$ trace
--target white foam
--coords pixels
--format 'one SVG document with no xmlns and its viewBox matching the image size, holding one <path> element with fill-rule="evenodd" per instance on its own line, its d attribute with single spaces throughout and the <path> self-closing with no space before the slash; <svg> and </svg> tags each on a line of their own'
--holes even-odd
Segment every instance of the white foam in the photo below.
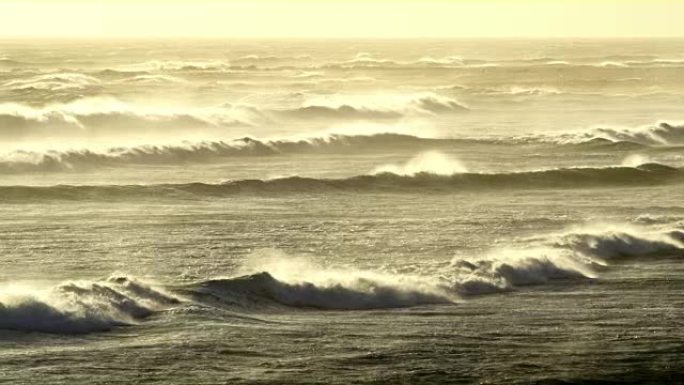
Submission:
<svg viewBox="0 0 684 385">
<path fill-rule="evenodd" d="M 437 151 L 429 151 L 418 154 L 403 164 L 392 164 L 380 166 L 373 170 L 372 174 L 387 173 L 391 173 L 404 176 L 412 176 L 421 173 L 427 173 L 439 175 L 450 175 L 467 172 L 467 169 L 459 160 Z"/>
<path fill-rule="evenodd" d="M 21 284 L 6 284 L 0 288 L 0 329 L 56 333 L 85 333 L 109 330 L 114 327 L 132 324 L 138 320 L 148 316 L 155 310 L 176 303 L 178 300 L 160 290 L 132 278 L 119 276 L 100 281 L 80 281 L 66 282 L 50 287 Z"/>
</svg>

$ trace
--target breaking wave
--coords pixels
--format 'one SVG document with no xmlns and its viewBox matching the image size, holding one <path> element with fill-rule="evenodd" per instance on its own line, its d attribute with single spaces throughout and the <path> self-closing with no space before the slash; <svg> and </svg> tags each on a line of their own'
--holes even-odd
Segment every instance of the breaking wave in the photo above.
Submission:
<svg viewBox="0 0 684 385">
<path fill-rule="evenodd" d="M 15 79 L 5 82 L 2 87 L 13 90 L 43 90 L 52 91 L 75 90 L 82 90 L 91 87 L 96 87 L 101 85 L 101 81 L 94 77 L 79 73 L 52 73 L 23 78 Z"/>
<path fill-rule="evenodd" d="M 620 226 L 610 226 L 594 231 L 588 231 L 580 229 L 562 235 L 556 244 L 558 247 L 567 248 L 583 254 L 597 257 L 603 260 L 612 260 L 631 257 L 668 256 L 684 256 L 684 231 L 676 228 L 657 231 L 649 231 L 641 227 L 622 225 Z"/>
<path fill-rule="evenodd" d="M 248 269 L 256 272 L 233 278 L 222 278 L 200 282 L 191 288 L 191 296 L 197 300 L 219 306 L 236 307 L 241 309 L 285 306 L 290 307 L 335 310 L 356 310 L 410 307 L 414 306 L 453 303 L 466 296 L 513 290 L 517 287 L 547 283 L 553 280 L 580 279 L 592 276 L 588 269 L 568 258 L 559 255 L 531 254 L 527 256 L 504 256 L 498 259 L 482 259 L 471 262 L 463 261 L 453 261 L 442 265 L 437 272 L 416 271 L 412 273 L 399 274 L 380 270 L 364 270 L 323 268 L 300 258 L 294 258 L 279 252 L 267 251 L 271 253 L 270 257 L 258 256 L 257 262 L 250 262 Z"/>
<path fill-rule="evenodd" d="M 431 304 L 450 303 L 450 298 L 437 290 L 421 290 L 417 288 L 407 287 L 369 278 L 357 277 L 343 282 L 332 279 L 327 283 L 314 284 L 310 282 L 288 282 L 276 279 L 267 271 L 234 278 L 209 280 L 201 283 L 192 292 L 196 299 L 218 303 L 222 306 L 233 306 L 241 308 L 255 307 L 262 308 L 269 305 L 312 308 L 332 310 L 356 310 L 406 307 Z"/>
<path fill-rule="evenodd" d="M 397 119 L 406 116 L 444 114 L 467 111 L 466 107 L 450 98 L 430 93 L 398 97 L 389 103 L 376 100 L 313 101 L 300 107 L 285 109 L 260 109 L 250 105 L 225 103 L 217 106 L 176 108 L 134 105 L 110 97 L 94 96 L 72 100 L 65 103 L 54 103 L 39 107 L 17 103 L 0 103 L 0 139 L 38 138 L 71 136 L 100 135 L 143 134 L 150 131 L 166 135 L 173 130 L 184 130 L 197 135 L 196 129 L 246 127 L 271 123 L 278 118 L 317 118 L 347 120 Z M 157 75 L 140 75 L 120 80 L 124 82 L 162 82 L 167 83 L 184 82 L 180 78 Z M 58 82 L 54 79 L 47 83 L 40 83 L 45 87 L 74 87 L 82 83 L 77 76 L 71 83 Z M 30 87 L 39 87 L 34 81 Z"/>
<path fill-rule="evenodd" d="M 246 107 L 227 105 L 214 108 L 201 108 L 178 112 L 173 109 L 151 108 L 136 107 L 109 97 L 90 97 L 67 103 L 53 104 L 42 107 L 35 107 L 14 103 L 0 103 L 0 126 L 4 128 L 0 132 L 0 137 L 7 139 L 16 139 L 28 137 L 48 138 L 57 136 L 113 134 L 120 135 L 125 132 L 140 134 L 150 130 L 165 132 L 176 129 L 247 126 L 251 125 L 250 119 L 260 118 L 258 112 Z"/>
<path fill-rule="evenodd" d="M 111 148 L 103 151 L 83 150 L 38 152 L 21 150 L 12 152 L 0 158 L 0 174 L 12 174 L 36 172 L 57 172 L 87 170 L 99 167 L 111 167 L 135 164 L 181 164 L 218 161 L 228 157 L 255 156 L 268 156 L 282 154 L 307 154 L 311 153 L 336 154 L 376 153 L 381 150 L 403 149 L 414 149 L 418 147 L 427 147 L 442 146 L 461 142 L 457 140 L 429 139 L 400 134 L 348 135 L 331 134 L 323 137 L 295 140 L 279 140 L 261 141 L 247 137 L 229 141 L 189 142 L 176 145 L 148 145 L 133 147 L 123 147 Z M 427 168 L 420 171 L 429 171 Z"/>
<path fill-rule="evenodd" d="M 678 124 L 672 124 L 665 122 L 661 122 L 657 124 L 639 127 L 611 128 L 598 127 L 585 132 L 563 134 L 554 139 L 559 143 L 595 143 L 598 141 L 608 141 L 614 143 L 629 143 L 646 146 L 663 146 L 680 145 L 684 144 L 684 125 Z"/>
<path fill-rule="evenodd" d="M 190 295 L 196 300 L 216 306 L 245 309 L 277 308 L 281 306 L 333 310 L 354 310 L 392 308 L 454 303 L 465 297 L 511 291 L 527 286 L 592 279 L 597 277 L 596 271 L 607 267 L 610 262 L 622 257 L 684 256 L 684 231 L 677 229 L 654 230 L 630 225 L 598 225 L 590 227 L 581 227 L 557 234 L 546 234 L 537 239 L 528 240 L 528 246 L 496 249 L 485 255 L 473 257 L 459 256 L 449 262 L 427 269 L 415 266 L 412 272 L 399 273 L 382 270 L 365 270 L 324 268 L 301 258 L 292 257 L 278 251 L 266 250 L 257 253 L 245 266 L 246 274 L 233 278 L 220 278 L 200 282 L 190 287 Z"/>
<path fill-rule="evenodd" d="M 156 311 L 179 303 L 178 299 L 136 279 L 123 276 L 113 276 L 104 281 L 83 281 L 65 282 L 53 287 L 43 289 L 27 286 L 9 286 L 0 288 L 0 329 L 68 334 L 76 334 L 110 330 L 117 326 L 131 325 L 151 315 Z"/>
<path fill-rule="evenodd" d="M 199 311 L 211 311 L 216 308 L 240 312 L 283 311 L 290 309 L 353 310 L 386 309 L 430 305 L 447 305 L 476 296 L 514 291 L 528 286 L 572 283 L 597 278 L 597 273 L 626 258 L 684 257 L 684 231 L 678 228 L 655 228 L 621 224 L 580 226 L 558 233 L 544 234 L 522 240 L 522 245 L 494 249 L 484 254 L 472 256 L 456 256 L 452 260 L 425 265 L 413 264 L 401 266 L 401 273 L 391 267 L 362 269 L 322 266 L 305 259 L 291 256 L 277 250 L 258 250 L 248 258 L 235 277 L 207 279 L 171 287 L 174 294 L 127 276 L 113 276 L 105 280 L 65 282 L 50 288 L 10 285 L 0 288 L 0 329 L 68 334 L 106 331 L 119 326 L 133 325 L 158 311 L 182 304 L 179 298 Z"/>
</svg>

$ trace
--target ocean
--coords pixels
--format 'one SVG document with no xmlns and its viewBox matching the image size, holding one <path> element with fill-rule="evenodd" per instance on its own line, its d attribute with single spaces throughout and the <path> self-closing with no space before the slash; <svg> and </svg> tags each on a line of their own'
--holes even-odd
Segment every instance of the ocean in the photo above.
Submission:
<svg viewBox="0 0 684 385">
<path fill-rule="evenodd" d="M 0 40 L 0 384 L 684 384 L 684 39 L 319 40 L 60 40 Z"/>
</svg>

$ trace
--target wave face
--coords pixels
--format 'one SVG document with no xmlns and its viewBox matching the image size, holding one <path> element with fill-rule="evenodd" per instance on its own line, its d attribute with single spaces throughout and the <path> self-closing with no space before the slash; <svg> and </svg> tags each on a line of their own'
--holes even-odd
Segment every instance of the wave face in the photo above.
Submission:
<svg viewBox="0 0 684 385">
<path fill-rule="evenodd" d="M 68 334 L 76 334 L 110 330 L 114 327 L 130 325 L 151 315 L 155 311 L 179 303 L 178 299 L 146 284 L 131 278 L 120 276 L 113 276 L 104 281 L 66 282 L 54 287 L 42 290 L 34 288 L 12 288 L 0 289 L 0 329 Z"/>
<path fill-rule="evenodd" d="M 293 177 L 265 180 L 239 180 L 216 184 L 199 183 L 146 185 L 108 185 L 86 186 L 59 185 L 44 187 L 40 186 L 0 186 L 1 199 L 5 201 L 53 199 L 77 200 L 86 199 L 121 199 L 155 197 L 181 198 L 204 197 L 217 197 L 237 195 L 270 195 L 380 192 L 400 193 L 407 192 L 436 193 L 451 193 L 461 191 L 482 191 L 499 189 L 558 189 L 643 186 L 681 183 L 684 179 L 682 170 L 658 164 L 649 163 L 633 167 L 581 168 L 494 174 L 465 173 L 445 176 L 422 172 L 414 175 L 398 175 L 390 173 L 357 176 L 345 179 L 324 179 Z"/>
<path fill-rule="evenodd" d="M 358 310 L 407 307 L 421 305 L 450 303 L 449 298 L 436 290 L 432 293 L 409 287 L 405 287 L 371 279 L 357 278 L 350 282 L 335 282 L 317 285 L 309 282 L 286 282 L 276 279 L 268 271 L 236 278 L 211 280 L 201 283 L 194 291 L 195 297 L 201 299 L 212 298 L 223 306 L 252 307 L 262 307 L 270 305 L 282 305 L 292 307 L 313 308 L 331 310 Z"/>
</svg>

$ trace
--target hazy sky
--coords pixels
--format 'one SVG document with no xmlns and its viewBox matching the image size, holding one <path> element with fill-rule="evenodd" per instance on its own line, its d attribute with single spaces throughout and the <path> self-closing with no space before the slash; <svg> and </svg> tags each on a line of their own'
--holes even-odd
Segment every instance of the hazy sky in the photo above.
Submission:
<svg viewBox="0 0 684 385">
<path fill-rule="evenodd" d="M 248 1 L 188 0 L 171 1 L 93 0 L 88 1 L 0 0 L 0 37 L 33 36 L 124 37 L 302 37 L 311 38 L 343 37 L 588 37 L 684 36 L 684 24 L 680 21 L 684 13 L 684 1 L 602 0 L 450 0 L 329 0 L 252 0 Z"/>
</svg>

